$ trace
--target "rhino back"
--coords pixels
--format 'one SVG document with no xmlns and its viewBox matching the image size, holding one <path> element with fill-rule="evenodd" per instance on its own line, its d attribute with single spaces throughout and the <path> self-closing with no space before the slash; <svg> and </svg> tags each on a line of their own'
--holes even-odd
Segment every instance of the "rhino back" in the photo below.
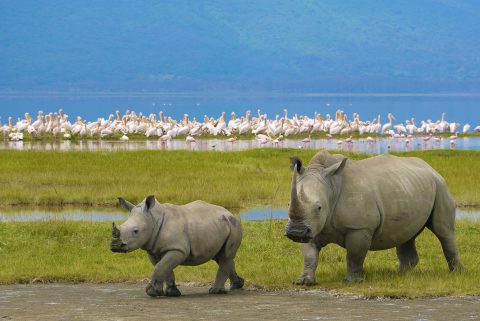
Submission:
<svg viewBox="0 0 480 321">
<path fill-rule="evenodd" d="M 387 155 L 382 155 L 360 161 L 349 161 L 344 169 L 342 185 L 342 190 L 334 217 L 335 224 L 344 228 L 351 229 L 367 228 L 371 230 L 373 234 L 371 250 L 390 248 L 406 242 L 414 236 L 422 229 L 431 213 L 435 199 L 438 174 L 427 164 L 418 158 L 403 158 Z"/>
</svg>

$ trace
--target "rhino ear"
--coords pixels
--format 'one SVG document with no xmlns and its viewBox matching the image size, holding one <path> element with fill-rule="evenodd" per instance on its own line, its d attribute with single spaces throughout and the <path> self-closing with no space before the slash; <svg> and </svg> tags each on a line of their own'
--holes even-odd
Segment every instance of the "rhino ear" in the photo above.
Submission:
<svg viewBox="0 0 480 321">
<path fill-rule="evenodd" d="M 146 210 L 148 211 L 149 210 L 155 206 L 156 200 L 154 195 L 151 195 L 147 197 L 145 202 L 146 206 Z"/>
<path fill-rule="evenodd" d="M 302 174 L 304 170 L 304 169 L 302 166 L 302 162 L 300 158 L 296 156 L 289 157 L 290 159 L 290 169 L 293 171 L 296 167 L 297 172 L 300 174 Z"/>
<path fill-rule="evenodd" d="M 134 205 L 128 201 L 120 197 L 118 197 L 119 205 L 126 210 L 130 212 L 135 206 L 136 205 Z"/>
<path fill-rule="evenodd" d="M 325 174 L 325 176 L 332 176 L 341 172 L 344 167 L 347 160 L 347 158 L 344 158 L 343 160 L 336 163 L 326 168 L 324 172 Z"/>
</svg>

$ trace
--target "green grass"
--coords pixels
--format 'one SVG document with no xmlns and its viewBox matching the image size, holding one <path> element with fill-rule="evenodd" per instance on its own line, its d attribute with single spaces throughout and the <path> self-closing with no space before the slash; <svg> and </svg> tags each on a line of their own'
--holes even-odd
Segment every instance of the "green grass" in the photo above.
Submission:
<svg viewBox="0 0 480 321">
<path fill-rule="evenodd" d="M 128 254 L 110 253 L 109 248 L 111 227 L 109 222 L 77 222 L 57 220 L 41 222 L 0 223 L 0 283 L 29 282 L 33 280 L 48 282 L 109 282 L 146 279 L 151 277 L 152 267 L 145 252 L 139 250 Z M 449 272 L 438 241 L 430 231 L 423 232 L 417 240 L 417 247 L 420 257 L 420 264 L 413 270 L 403 273 L 397 271 L 398 263 L 394 249 L 369 253 L 365 263 L 365 281 L 361 283 L 346 283 L 342 281 L 345 274 L 345 250 L 335 245 L 330 245 L 322 250 L 317 274 L 318 288 L 333 290 L 340 292 L 358 293 L 372 297 L 376 296 L 411 297 L 438 295 L 479 295 L 480 257 L 477 250 L 480 239 L 480 223 L 459 221 L 456 228 L 456 236 L 462 261 L 466 268 L 466 272 L 459 274 Z M 248 286 L 275 289 L 294 288 L 291 284 L 302 272 L 303 262 L 298 244 L 290 241 L 283 236 L 285 221 L 266 221 L 262 222 L 243 222 L 244 238 L 236 259 L 238 273 L 245 278 Z M 217 264 L 210 262 L 199 267 L 178 267 L 175 271 L 178 282 L 191 282 L 208 283 L 213 282 Z"/>
<path fill-rule="evenodd" d="M 276 149 L 258 149 L 238 152 L 146 151 L 98 152 L 20 151 L 4 150 L 0 152 L 0 206 L 5 208 L 12 205 L 33 206 L 116 206 L 116 197 L 121 196 L 133 202 L 140 201 L 149 194 L 155 194 L 160 202 L 183 203 L 200 199 L 234 209 L 262 206 L 281 207 L 288 203 L 291 177 L 288 156 L 299 155 L 306 164 L 317 151 L 311 150 Z M 480 190 L 477 185 L 480 180 L 480 151 L 461 151 L 439 150 L 418 152 L 396 153 L 401 156 L 416 156 L 422 158 L 443 175 L 456 201 L 459 206 L 480 206 Z M 353 159 L 362 159 L 370 156 L 362 154 L 346 154 Z"/>
</svg>

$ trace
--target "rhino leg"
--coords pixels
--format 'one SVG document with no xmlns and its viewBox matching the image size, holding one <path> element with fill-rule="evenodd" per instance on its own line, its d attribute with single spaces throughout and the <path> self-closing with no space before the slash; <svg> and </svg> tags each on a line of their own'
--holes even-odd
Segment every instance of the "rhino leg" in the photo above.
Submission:
<svg viewBox="0 0 480 321">
<path fill-rule="evenodd" d="M 244 279 L 237 274 L 235 268 L 235 264 L 233 260 L 231 270 L 229 274 L 230 284 L 230 290 L 240 289 L 243 288 L 244 284 Z"/>
<path fill-rule="evenodd" d="M 226 293 L 225 286 L 225 282 L 229 277 L 231 285 L 230 289 L 238 289 L 243 287 L 245 280 L 236 274 L 234 259 L 241 242 L 242 234 L 241 226 L 234 217 L 229 219 L 230 234 L 226 240 L 225 244 L 215 258 L 215 260 L 219 266 L 214 284 L 209 290 L 209 294 L 222 294 Z"/>
<path fill-rule="evenodd" d="M 351 281 L 356 282 L 363 281 L 363 264 L 366 256 L 370 247 L 371 243 L 372 234 L 367 230 L 354 230 L 349 232 L 345 236 L 345 245 L 347 252 L 347 273 L 345 281 Z"/>
<path fill-rule="evenodd" d="M 222 257 L 217 259 L 218 267 L 216 278 L 213 286 L 209 289 L 209 293 L 212 294 L 225 294 L 226 292 L 225 287 L 225 283 L 228 277 L 229 277 L 234 265 L 233 261 L 234 260 L 230 258 L 226 258 Z"/>
<path fill-rule="evenodd" d="M 156 265 L 155 265 L 151 280 L 146 288 L 146 292 L 149 296 L 153 297 L 165 295 L 163 291 L 163 283 L 167 280 L 171 280 L 173 273 L 173 269 L 180 264 L 185 260 L 185 255 L 178 251 L 171 251 L 166 253 Z"/>
<path fill-rule="evenodd" d="M 443 252 L 449 267 L 450 271 L 455 271 L 462 272 L 464 269 L 463 265 L 461 264 L 458 256 L 458 252 L 456 244 L 454 237 L 453 231 L 447 231 L 442 227 L 438 227 L 436 228 L 434 227 L 430 230 L 436 235 L 440 242 L 442 247 Z"/>
<path fill-rule="evenodd" d="M 319 252 L 321 247 L 316 245 L 313 241 L 309 243 L 305 243 L 301 245 L 301 249 L 304 257 L 304 270 L 301 276 L 297 280 L 292 283 L 295 285 L 304 285 L 311 286 L 316 284 L 315 275 L 318 263 Z"/>
<path fill-rule="evenodd" d="M 455 203 L 444 186 L 438 186 L 435 204 L 432 213 L 426 225 L 436 236 L 440 242 L 450 271 L 456 271 L 460 272 L 464 270 L 464 268 L 459 259 L 458 252 L 454 236 L 455 214 Z"/>
<path fill-rule="evenodd" d="M 146 293 L 151 297 L 155 297 L 162 296 L 164 295 L 163 288 L 163 282 L 160 283 L 160 282 L 153 280 L 148 283 L 146 287 Z"/>
<path fill-rule="evenodd" d="M 175 278 L 173 270 L 172 269 L 166 279 L 166 286 L 165 295 L 168 296 L 174 297 L 179 296 L 181 296 L 181 292 L 179 290 L 176 286 L 175 282 Z"/>
<path fill-rule="evenodd" d="M 415 267 L 418 263 L 419 262 L 419 258 L 416 249 L 415 242 L 415 238 L 413 238 L 401 245 L 396 248 L 397 255 L 399 259 L 400 265 L 400 271 L 404 271 L 411 268 Z"/>
</svg>

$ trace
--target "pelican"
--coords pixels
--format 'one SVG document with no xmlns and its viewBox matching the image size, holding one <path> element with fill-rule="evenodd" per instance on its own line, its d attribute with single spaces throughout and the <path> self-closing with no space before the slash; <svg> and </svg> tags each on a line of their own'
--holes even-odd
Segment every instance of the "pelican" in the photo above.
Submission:
<svg viewBox="0 0 480 321">
<path fill-rule="evenodd" d="M 302 139 L 302 141 L 305 145 L 306 144 L 311 142 L 311 135 L 310 135 L 306 138 Z"/>
<path fill-rule="evenodd" d="M 392 126 L 392 120 L 396 120 L 394 116 L 390 113 L 387 115 L 387 117 L 389 120 L 390 121 L 382 126 L 382 133 L 384 133 L 390 130 Z"/>
<path fill-rule="evenodd" d="M 188 143 L 192 143 L 196 142 L 195 138 L 194 138 L 191 136 L 187 136 L 186 138 L 186 142 Z"/>
<path fill-rule="evenodd" d="M 172 135 L 171 137 L 168 133 L 166 134 L 162 136 L 161 136 L 159 140 L 162 142 L 166 142 L 172 139 Z"/>
<path fill-rule="evenodd" d="M 463 128 L 463 133 L 467 133 L 470 129 L 471 125 L 470 127 L 470 123 L 469 125 L 468 123 L 464 125 Z"/>
<path fill-rule="evenodd" d="M 431 134 L 428 136 L 423 137 L 424 142 L 425 141 L 429 141 L 432 137 L 434 135 Z"/>
</svg>

